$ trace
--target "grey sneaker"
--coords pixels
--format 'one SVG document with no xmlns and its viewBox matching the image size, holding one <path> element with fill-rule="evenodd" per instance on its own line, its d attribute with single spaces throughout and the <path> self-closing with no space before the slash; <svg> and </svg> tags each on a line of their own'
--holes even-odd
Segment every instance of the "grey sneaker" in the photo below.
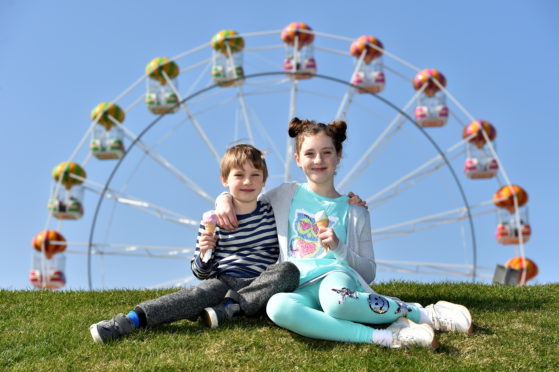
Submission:
<svg viewBox="0 0 559 372">
<path fill-rule="evenodd" d="M 90 326 L 90 332 L 95 342 L 102 343 L 106 343 L 113 340 L 116 340 L 132 332 L 134 328 L 133 322 L 127 317 L 123 314 L 117 314 L 113 319 L 109 320 L 105 320 L 97 323 Z"/>
<path fill-rule="evenodd" d="M 474 330 L 471 316 L 469 311 L 465 306 L 452 303 L 445 301 L 440 301 L 435 304 L 430 305 L 425 308 L 430 317 L 434 330 L 445 331 L 451 331 L 465 333 L 474 333 Z"/>
<path fill-rule="evenodd" d="M 209 307 L 205 308 L 202 314 L 202 318 L 204 322 L 208 327 L 213 329 L 218 327 L 219 325 L 231 320 L 240 312 L 240 305 L 235 303 L 226 305 L 224 303 L 214 307 Z"/>
<path fill-rule="evenodd" d="M 401 317 L 387 328 L 387 330 L 391 330 L 393 335 L 393 340 L 391 348 L 401 348 L 405 347 L 418 346 L 432 349 L 436 349 L 439 345 L 434 333 L 432 327 L 426 324 L 418 324 L 406 318 Z"/>
</svg>

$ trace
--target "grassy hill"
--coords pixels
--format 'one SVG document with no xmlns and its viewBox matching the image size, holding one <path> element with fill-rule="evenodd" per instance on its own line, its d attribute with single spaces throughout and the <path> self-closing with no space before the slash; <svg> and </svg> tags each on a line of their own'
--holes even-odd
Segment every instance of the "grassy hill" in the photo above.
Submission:
<svg viewBox="0 0 559 372">
<path fill-rule="evenodd" d="M 559 370 L 559 284 L 531 286 L 521 288 L 475 284 L 420 284 L 405 282 L 391 282 L 374 286 L 377 291 L 426 305 L 442 299 L 466 305 L 474 318 L 476 334 L 470 335 L 445 333 L 437 335 L 442 346 L 434 352 L 419 348 L 392 350 L 370 345 L 336 343 L 305 338 L 279 328 L 266 318 L 244 319 L 215 330 L 209 330 L 200 323 L 183 321 L 139 332 L 119 342 L 104 345 L 94 344 L 89 333 L 89 325 L 133 308 L 137 303 L 169 293 L 173 290 L 122 290 L 91 292 L 0 291 L 0 370 L 56 371 L 61 370 L 196 370 L 201 371 L 292 370 L 327 371 L 346 370 L 350 371 L 439 370 Z"/>
</svg>

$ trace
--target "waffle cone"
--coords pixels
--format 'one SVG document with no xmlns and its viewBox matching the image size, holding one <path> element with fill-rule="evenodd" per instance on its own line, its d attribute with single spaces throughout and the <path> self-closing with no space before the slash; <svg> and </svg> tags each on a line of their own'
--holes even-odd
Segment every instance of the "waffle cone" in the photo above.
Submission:
<svg viewBox="0 0 559 372">
<path fill-rule="evenodd" d="M 325 219 L 317 221 L 316 222 L 317 226 L 327 228 L 329 224 L 329 220 Z"/>
<path fill-rule="evenodd" d="M 217 225 L 209 223 L 208 223 L 206 224 L 205 225 L 205 230 L 208 232 L 213 233 L 215 230 L 215 226 Z"/>
</svg>

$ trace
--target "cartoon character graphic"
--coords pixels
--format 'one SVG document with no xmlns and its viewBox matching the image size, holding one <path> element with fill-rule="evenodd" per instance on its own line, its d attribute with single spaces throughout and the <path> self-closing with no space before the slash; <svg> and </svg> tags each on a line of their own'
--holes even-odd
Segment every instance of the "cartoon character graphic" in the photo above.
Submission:
<svg viewBox="0 0 559 372">
<path fill-rule="evenodd" d="M 314 258 L 322 255 L 326 252 L 321 245 L 318 238 L 318 227 L 313 213 L 302 210 L 296 210 L 295 219 L 293 223 L 293 227 L 296 235 L 291 238 L 289 242 L 289 252 L 290 256 L 298 258 Z M 330 227 L 333 227 L 337 221 L 331 217 Z"/>
<path fill-rule="evenodd" d="M 343 304 L 348 297 L 353 299 L 357 299 L 359 298 L 357 294 L 353 291 L 347 288 L 343 287 L 344 288 L 338 289 L 332 288 L 331 290 L 339 294 L 340 295 L 340 299 L 338 300 L 338 304 Z"/>
</svg>

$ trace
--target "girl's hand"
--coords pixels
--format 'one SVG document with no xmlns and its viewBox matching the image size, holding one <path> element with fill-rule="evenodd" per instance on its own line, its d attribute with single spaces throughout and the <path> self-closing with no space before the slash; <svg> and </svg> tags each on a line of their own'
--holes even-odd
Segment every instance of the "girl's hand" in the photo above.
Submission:
<svg viewBox="0 0 559 372">
<path fill-rule="evenodd" d="M 318 237 L 320 241 L 321 245 L 325 247 L 328 246 L 328 249 L 335 250 L 339 244 L 339 240 L 334 231 L 332 228 L 328 228 L 320 227 L 318 231 Z"/>
<path fill-rule="evenodd" d="M 232 196 L 228 194 L 221 194 L 216 200 L 216 205 L 215 212 L 218 217 L 218 225 L 222 228 L 227 231 L 232 231 L 238 227 L 238 223 L 233 203 Z"/>
<path fill-rule="evenodd" d="M 347 193 L 349 197 L 349 201 L 348 199 L 349 204 L 355 204 L 363 207 L 368 210 L 368 206 L 366 205 L 366 201 L 364 201 L 357 195 L 352 192 Z"/>
<path fill-rule="evenodd" d="M 205 231 L 199 236 L 198 241 L 198 246 L 200 249 L 200 257 L 202 258 L 204 257 L 206 252 L 211 249 L 215 249 L 217 241 L 217 236 L 213 233 L 207 232 Z"/>
</svg>

